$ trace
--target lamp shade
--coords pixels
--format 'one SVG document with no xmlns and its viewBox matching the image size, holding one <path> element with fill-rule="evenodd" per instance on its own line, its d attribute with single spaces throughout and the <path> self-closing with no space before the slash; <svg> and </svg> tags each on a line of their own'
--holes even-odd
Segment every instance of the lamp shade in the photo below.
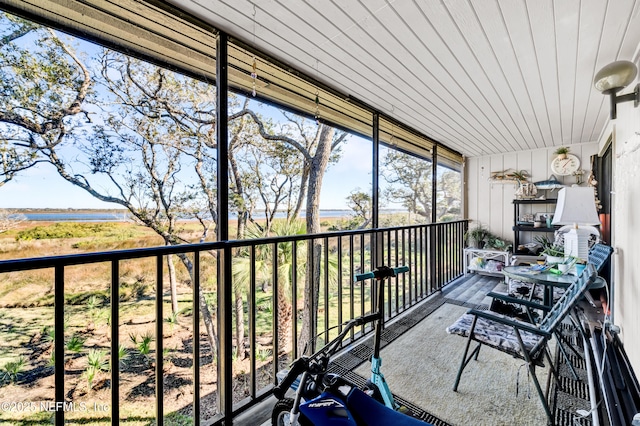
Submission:
<svg viewBox="0 0 640 426">
<path fill-rule="evenodd" d="M 637 74 L 637 67 L 633 62 L 621 60 L 613 62 L 602 68 L 594 77 L 594 87 L 601 92 L 606 93 L 617 92 L 631 83 L 635 78 Z"/>
<path fill-rule="evenodd" d="M 568 187 L 560 190 L 558 194 L 558 198 L 552 224 L 559 225 L 570 225 L 574 224 L 581 225 L 599 225 L 600 222 L 595 203 L 595 193 L 593 188 L 589 187 Z"/>
</svg>

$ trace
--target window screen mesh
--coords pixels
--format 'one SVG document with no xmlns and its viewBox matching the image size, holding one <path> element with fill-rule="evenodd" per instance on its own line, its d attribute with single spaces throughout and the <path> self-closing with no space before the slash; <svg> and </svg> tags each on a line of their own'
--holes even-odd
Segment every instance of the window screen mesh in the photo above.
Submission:
<svg viewBox="0 0 640 426">
<path fill-rule="evenodd" d="M 130 0 L 117 0 L 113 1 L 97 0 L 76 1 L 72 0 L 3 0 L 3 6 L 16 13 L 25 14 L 51 26 L 62 27 L 78 36 L 116 46 L 135 56 L 141 56 L 155 60 L 210 81 L 215 80 L 216 32 L 211 28 L 206 28 L 182 17 L 178 12 L 167 8 L 160 8 L 148 3 Z"/>
<path fill-rule="evenodd" d="M 209 81 L 215 81 L 216 30 L 165 4 L 160 7 L 153 3 L 130 0 L 2 0 L 3 7 L 15 12 L 38 18 L 46 24 L 64 28 L 76 35 L 116 46 L 130 54 L 143 56 Z M 339 94 L 315 85 L 310 81 L 260 56 L 256 56 L 256 91 L 259 98 L 314 116 L 318 115 L 321 120 L 366 137 L 372 136 L 372 110 Z M 435 142 L 382 116 L 379 121 L 379 138 L 381 143 L 426 158 L 431 158 Z M 254 55 L 238 44 L 229 43 L 229 86 L 248 95 L 253 89 L 252 76 Z M 438 144 L 438 163 L 458 170 L 462 163 L 461 155 Z"/>
</svg>

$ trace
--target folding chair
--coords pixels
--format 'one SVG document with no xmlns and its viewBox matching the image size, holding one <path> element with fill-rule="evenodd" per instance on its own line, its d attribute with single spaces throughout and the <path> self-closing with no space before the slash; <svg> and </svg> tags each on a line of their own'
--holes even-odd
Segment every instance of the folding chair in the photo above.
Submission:
<svg viewBox="0 0 640 426">
<path fill-rule="evenodd" d="M 589 265 L 587 269 L 569 286 L 561 297 L 551 308 L 540 322 L 536 324 L 522 321 L 492 312 L 472 309 L 447 328 L 447 332 L 451 334 L 457 334 L 468 338 L 453 390 L 457 391 L 463 371 L 472 359 L 477 359 L 481 346 L 484 345 L 509 354 L 517 358 L 525 360 L 528 368 L 550 424 L 554 425 L 554 420 L 547 400 L 549 387 L 543 392 L 535 372 L 535 366 L 544 366 L 543 357 L 548 361 L 551 372 L 557 380 L 558 374 L 553 365 L 548 349 L 547 344 L 565 317 L 571 312 L 587 290 L 595 281 L 600 280 L 593 265 Z M 472 341 L 477 342 L 477 346 L 469 353 L 470 346 Z"/>
</svg>

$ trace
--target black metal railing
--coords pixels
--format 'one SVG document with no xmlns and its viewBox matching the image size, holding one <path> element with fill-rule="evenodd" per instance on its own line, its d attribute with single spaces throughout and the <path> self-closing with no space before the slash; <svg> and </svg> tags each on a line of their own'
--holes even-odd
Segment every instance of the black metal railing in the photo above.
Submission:
<svg viewBox="0 0 640 426">
<path fill-rule="evenodd" d="M 53 269 L 53 341 L 50 367 L 34 357 L 16 386 L 29 385 L 40 375 L 54 375 L 55 391 L 50 397 L 56 424 L 63 424 L 64 419 L 98 415 L 75 409 L 80 406 L 92 408 L 91 393 L 70 392 L 71 383 L 78 380 L 80 363 L 88 353 L 69 351 L 69 340 L 74 331 L 95 337 L 91 349 L 110 353 L 109 385 L 111 402 L 103 418 L 113 424 L 130 417 L 151 421 L 168 416 L 193 417 L 193 424 L 224 422 L 270 394 L 278 371 L 295 358 L 303 347 L 312 351 L 340 332 L 342 323 L 374 310 L 375 282 L 354 282 L 353 276 L 382 264 L 409 266 L 409 272 L 384 282 L 384 318 L 388 320 L 400 314 L 463 274 L 463 237 L 468 225 L 467 220 L 436 224 L 308 235 L 181 245 L 51 257 L 0 261 L 0 279 L 22 285 L 31 273 L 42 279 L 41 271 Z M 180 258 L 179 282 L 191 284 L 177 292 L 184 316 L 191 316 L 190 327 L 181 326 L 180 348 L 176 347 L 167 288 L 169 273 L 164 266 L 170 255 Z M 72 304 L 81 299 L 77 289 L 81 279 L 95 291 L 104 290 L 104 304 L 109 320 L 104 332 L 111 335 L 99 342 L 100 330 L 85 330 L 91 307 Z M 133 406 L 129 400 L 131 395 L 121 393 L 123 374 L 148 376 L 136 391 L 146 390 L 149 401 L 155 395 L 155 408 Z M 133 326 L 151 323 L 154 337 L 137 335 Z M 350 335 L 351 342 L 367 335 L 372 329 L 363 327 Z M 178 377 L 170 368 L 179 365 L 189 371 L 190 378 Z M 145 287 L 140 282 L 156 288 L 151 293 L 137 288 L 124 297 L 123 288 Z M 192 395 L 192 401 L 176 405 L 177 393 Z M 305 307 L 308 300 L 316 300 L 316 310 Z"/>
</svg>

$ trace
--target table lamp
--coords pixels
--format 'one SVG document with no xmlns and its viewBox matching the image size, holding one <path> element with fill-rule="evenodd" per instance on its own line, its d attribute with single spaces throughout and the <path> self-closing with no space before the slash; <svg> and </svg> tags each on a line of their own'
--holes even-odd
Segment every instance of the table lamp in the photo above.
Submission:
<svg viewBox="0 0 640 426">
<path fill-rule="evenodd" d="M 572 256 L 587 260 L 589 249 L 589 236 L 595 232 L 599 236 L 599 231 L 592 225 L 600 225 L 599 217 L 596 209 L 595 200 L 595 193 L 593 187 L 569 187 L 559 190 L 557 203 L 552 225 L 572 225 L 572 229 L 564 235 L 564 251 L 565 257 Z"/>
</svg>

